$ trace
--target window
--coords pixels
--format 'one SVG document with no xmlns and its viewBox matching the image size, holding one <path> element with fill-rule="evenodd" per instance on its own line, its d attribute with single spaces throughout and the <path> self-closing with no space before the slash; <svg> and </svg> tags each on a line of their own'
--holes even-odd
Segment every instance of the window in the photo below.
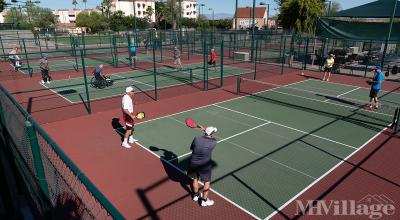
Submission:
<svg viewBox="0 0 400 220">
<path fill-rule="evenodd" d="M 140 3 L 139 4 L 138 2 L 137 7 L 140 8 Z"/>
<path fill-rule="evenodd" d="M 193 4 L 194 9 L 197 5 L 195 4 Z"/>
<path fill-rule="evenodd" d="M 75 17 L 75 15 L 69 15 L 69 17 Z"/>
<path fill-rule="evenodd" d="M 141 15 L 141 11 L 138 11 L 138 15 Z"/>
<path fill-rule="evenodd" d="M 186 15 L 189 15 L 189 12 L 187 12 Z"/>
<path fill-rule="evenodd" d="M 186 4 L 186 8 L 189 8 L 191 6 L 187 5 Z"/>
<path fill-rule="evenodd" d="M 196 13 L 196 11 L 193 11 L 194 16 Z"/>
<path fill-rule="evenodd" d="M 142 7 L 145 8 L 145 4 L 143 2 Z"/>
</svg>

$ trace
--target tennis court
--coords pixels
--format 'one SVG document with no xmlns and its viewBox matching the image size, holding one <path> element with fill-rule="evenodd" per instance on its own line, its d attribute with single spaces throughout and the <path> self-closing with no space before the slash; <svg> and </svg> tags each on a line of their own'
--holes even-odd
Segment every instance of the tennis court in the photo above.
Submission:
<svg viewBox="0 0 400 220">
<path fill-rule="evenodd" d="M 65 70 L 76 69 L 76 62 L 74 58 L 70 56 L 66 57 L 62 60 L 52 60 L 50 56 L 49 61 L 51 71 L 58 71 Z M 85 58 L 85 65 L 88 67 L 95 67 L 101 64 L 108 65 L 112 65 L 114 59 L 110 56 L 103 56 L 95 57 L 91 56 Z M 153 60 L 152 54 L 137 54 L 137 58 L 138 62 L 143 61 L 149 62 Z M 36 62 L 30 62 L 29 65 L 32 69 L 32 72 L 40 72 L 40 62 L 38 61 Z M 118 58 L 118 63 L 123 64 L 129 64 L 129 56 L 119 55 Z M 78 56 L 78 67 L 82 66 L 81 65 L 81 60 Z M 27 69 L 21 71 L 26 74 L 28 74 Z"/>
<path fill-rule="evenodd" d="M 87 76 L 90 98 L 90 100 L 100 99 L 117 96 L 123 94 L 127 86 L 134 86 L 137 91 L 149 91 L 154 90 L 154 76 L 151 70 L 136 69 L 132 71 L 110 74 L 111 79 L 114 81 L 114 85 L 101 89 L 90 87 L 90 83 L 92 76 Z M 204 70 L 202 69 L 203 63 L 194 63 L 183 66 L 183 70 L 178 71 L 170 67 L 161 67 L 157 68 L 157 88 L 162 88 L 184 84 L 188 84 L 202 81 Z M 54 80 L 49 84 L 42 85 L 59 95 L 71 103 L 79 103 L 87 100 L 83 76 L 78 78 L 74 78 L 59 80 Z M 230 66 L 224 66 L 224 74 L 225 76 L 238 74 L 251 73 L 251 69 L 242 68 Z M 218 69 L 209 68 L 209 79 L 215 79 L 220 77 L 220 70 Z"/>
<path fill-rule="evenodd" d="M 250 81 L 240 83 L 241 96 L 234 99 L 197 108 L 136 124 L 135 130 L 140 146 L 185 173 L 187 169 L 191 141 L 195 135 L 201 135 L 198 130 L 186 128 L 185 118 L 190 117 L 205 126 L 215 126 L 219 129 L 216 135 L 218 143 L 213 154 L 214 165 L 212 187 L 214 191 L 257 219 L 271 217 L 275 212 L 329 173 L 341 163 L 368 143 L 392 122 L 394 111 L 390 106 L 399 104 L 400 94 L 382 91 L 380 95 L 382 105 L 378 110 L 372 111 L 363 108 L 368 99 L 369 89 L 314 80 L 307 80 L 283 86 Z"/>
</svg>

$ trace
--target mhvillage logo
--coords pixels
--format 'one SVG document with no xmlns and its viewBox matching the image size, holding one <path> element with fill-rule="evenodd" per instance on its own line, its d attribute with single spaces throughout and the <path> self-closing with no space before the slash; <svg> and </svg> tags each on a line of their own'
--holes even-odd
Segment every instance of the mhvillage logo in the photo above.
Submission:
<svg viewBox="0 0 400 220">
<path fill-rule="evenodd" d="M 297 205 L 297 213 L 303 215 L 309 215 L 322 216 L 326 215 L 343 216 L 366 216 L 370 219 L 380 219 L 384 216 L 390 216 L 395 214 L 395 206 L 393 201 L 385 195 L 381 194 L 381 195 L 374 194 L 374 195 L 369 194 L 358 201 L 354 200 L 309 200 L 305 202 L 298 200 L 296 201 Z"/>
</svg>

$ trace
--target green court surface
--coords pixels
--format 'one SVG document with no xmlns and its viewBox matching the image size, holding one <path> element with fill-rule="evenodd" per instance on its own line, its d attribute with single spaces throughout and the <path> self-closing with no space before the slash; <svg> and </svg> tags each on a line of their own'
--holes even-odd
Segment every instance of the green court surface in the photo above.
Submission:
<svg viewBox="0 0 400 220">
<path fill-rule="evenodd" d="M 74 69 L 76 64 L 75 59 L 69 55 L 68 59 L 66 56 L 64 60 L 52 60 L 50 56 L 49 61 L 51 71 L 56 71 Z M 101 57 L 89 57 L 85 58 L 85 65 L 88 67 L 95 67 L 101 64 L 108 65 L 112 65 L 113 60 L 111 56 L 103 56 Z M 137 62 L 144 61 L 148 62 L 152 62 L 153 58 L 152 54 L 137 54 Z M 36 72 L 40 72 L 40 62 L 30 62 L 29 65 L 32 69 L 34 73 Z M 119 55 L 118 58 L 118 64 L 129 64 L 129 60 L 128 56 Z M 78 69 L 82 65 L 80 57 L 78 57 Z M 27 70 L 24 70 L 24 73 L 28 75 Z M 161 57 L 157 57 L 157 61 L 159 61 Z M 89 50 L 87 54 L 92 54 Z M 164 60 L 169 58 L 165 57 Z"/>
<path fill-rule="evenodd" d="M 99 89 L 90 87 L 90 81 L 93 76 L 87 76 L 89 89 L 90 99 L 93 100 L 111 97 L 118 96 L 124 93 L 126 87 L 133 86 L 139 91 L 146 91 L 154 89 L 154 77 L 151 69 L 147 70 L 138 69 L 133 71 L 111 74 L 110 76 L 114 83 L 113 85 L 102 89 Z M 182 66 L 185 68 L 181 71 L 177 71 L 169 67 L 162 67 L 157 69 L 157 88 L 163 88 L 183 84 L 190 84 L 190 69 L 192 69 L 192 82 L 198 82 L 203 80 L 203 74 L 204 70 L 199 68 L 204 64 L 202 63 L 195 63 Z M 74 78 L 59 80 L 54 80 L 49 84 L 45 84 L 43 85 L 72 103 L 79 103 L 87 100 L 85 91 L 84 80 L 83 76 L 78 78 Z M 240 74 L 252 72 L 250 69 L 239 68 L 230 66 L 224 66 L 224 72 L 225 76 L 228 75 Z M 209 70 L 209 79 L 212 79 L 220 77 L 219 67 L 215 70 L 211 67 Z"/>
<path fill-rule="evenodd" d="M 184 122 L 186 117 L 190 117 L 205 126 L 215 126 L 219 129 L 216 135 L 218 143 L 213 153 L 214 168 L 211 186 L 213 190 L 259 220 L 269 217 L 279 208 L 307 188 L 311 186 L 367 143 L 392 121 L 390 112 L 370 111 L 339 100 L 341 98 L 366 100 L 369 90 L 362 88 L 313 80 L 306 80 L 253 95 L 241 97 L 136 124 L 135 129 L 135 136 L 139 141 L 140 146 L 159 157 L 184 173 L 186 172 L 191 152 L 189 148 L 194 135 L 201 135 L 198 130 L 188 128 Z M 400 94 L 390 93 L 383 102 L 399 102 Z M 307 93 L 298 92 L 307 90 Z"/>
</svg>

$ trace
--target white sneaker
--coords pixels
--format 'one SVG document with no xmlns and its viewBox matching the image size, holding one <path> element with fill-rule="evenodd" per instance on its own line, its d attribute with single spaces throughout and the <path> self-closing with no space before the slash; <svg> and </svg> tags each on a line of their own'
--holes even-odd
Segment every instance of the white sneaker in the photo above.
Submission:
<svg viewBox="0 0 400 220">
<path fill-rule="evenodd" d="M 198 193 L 194 195 L 192 199 L 194 199 L 192 200 L 197 202 L 199 199 L 200 198 L 202 197 L 202 193 Z"/>
<path fill-rule="evenodd" d="M 47 81 L 47 84 L 50 84 L 50 81 Z"/>
<path fill-rule="evenodd" d="M 129 143 L 134 144 L 132 143 L 138 142 L 138 140 L 133 138 L 133 136 L 129 136 Z"/>
<path fill-rule="evenodd" d="M 41 83 L 44 84 L 45 83 L 44 80 L 41 80 Z"/>
<path fill-rule="evenodd" d="M 132 146 L 125 142 L 124 141 L 121 145 L 122 147 L 127 148 L 131 148 Z"/>
<path fill-rule="evenodd" d="M 201 205 L 201 206 L 205 207 L 206 206 L 210 206 L 214 205 L 214 201 L 209 199 L 205 200 L 202 200 Z"/>
</svg>

